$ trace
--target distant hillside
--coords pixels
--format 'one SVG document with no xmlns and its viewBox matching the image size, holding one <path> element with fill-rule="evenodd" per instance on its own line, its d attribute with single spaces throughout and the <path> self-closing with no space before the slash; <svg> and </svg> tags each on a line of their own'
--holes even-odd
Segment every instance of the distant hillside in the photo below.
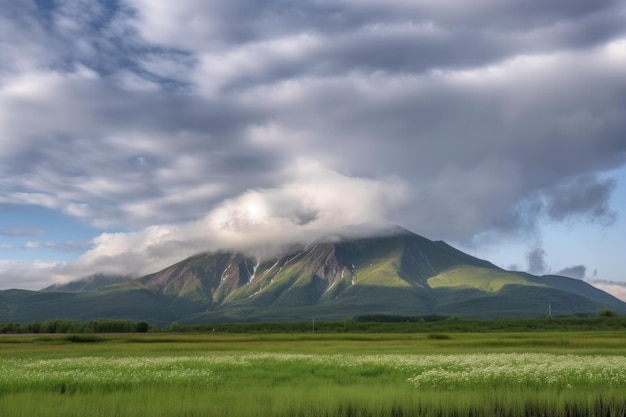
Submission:
<svg viewBox="0 0 626 417">
<path fill-rule="evenodd" d="M 195 255 L 154 274 L 130 280 L 119 277 L 115 283 L 106 283 L 105 277 L 94 277 L 80 282 L 51 287 L 39 292 L 13 290 L 0 292 L 0 321 L 14 320 L 20 322 L 58 317 L 84 320 L 92 318 L 123 318 L 164 323 L 173 321 L 188 322 L 279 321 L 307 320 L 314 316 L 322 321 L 371 314 L 408 315 L 451 315 L 478 318 L 547 316 L 549 309 L 553 315 L 595 314 L 598 309 L 609 308 L 620 314 L 626 314 L 626 304 L 606 293 L 582 281 L 558 276 L 535 276 L 524 273 L 505 271 L 486 261 L 472 257 L 440 241 L 432 241 L 404 230 L 391 235 L 367 238 L 325 241 L 292 249 L 275 258 L 260 260 L 240 253 L 222 252 Z"/>
<path fill-rule="evenodd" d="M 96 274 L 82 279 L 60 284 L 54 284 L 43 289 L 42 291 L 49 292 L 53 291 L 56 292 L 79 292 L 95 290 L 107 286 L 131 280 L 133 277 L 122 275 Z"/>
</svg>

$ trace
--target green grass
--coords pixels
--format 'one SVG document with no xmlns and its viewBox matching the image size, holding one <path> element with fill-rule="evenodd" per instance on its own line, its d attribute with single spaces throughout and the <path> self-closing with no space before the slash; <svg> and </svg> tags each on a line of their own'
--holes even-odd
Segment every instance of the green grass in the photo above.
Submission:
<svg viewBox="0 0 626 417">
<path fill-rule="evenodd" d="M 356 285 L 375 286 L 402 287 L 406 288 L 412 285 L 399 276 L 400 263 L 403 247 L 396 242 L 391 240 L 382 240 L 378 245 L 366 252 L 367 256 L 361 259 L 355 260 L 354 281 Z"/>
<path fill-rule="evenodd" d="M 451 392 L 423 392 L 418 395 L 408 391 L 399 391 L 394 387 L 370 387 L 362 386 L 337 389 L 333 387 L 311 389 L 305 392 L 298 387 L 284 387 L 280 390 L 254 389 L 232 390 L 228 392 L 139 388 L 130 392 L 123 391 L 81 394 L 24 393 L 1 399 L 3 416 L 20 417 L 51 417 L 55 416 L 74 417 L 94 416 L 105 417 L 123 416 L 130 417 L 213 416 L 218 417 L 267 416 L 288 417 L 294 416 L 311 417 L 326 416 L 347 417 L 351 416 L 384 417 L 410 416 L 489 417 L 497 416 L 508 417 L 530 416 L 571 417 L 594 416 L 624 416 L 624 395 L 616 391 L 606 393 L 600 398 L 589 399 L 587 393 L 577 391 L 565 392 L 522 392 L 515 390 L 501 390 L 489 392 L 470 390 Z"/>
<path fill-rule="evenodd" d="M 471 288 L 490 293 L 494 293 L 499 291 L 506 285 L 539 286 L 546 286 L 541 284 L 531 282 L 521 276 L 502 271 L 472 266 L 462 266 L 449 269 L 433 277 L 428 279 L 428 284 L 433 288 Z"/>
<path fill-rule="evenodd" d="M 626 332 L 544 332 L 540 333 L 454 334 L 298 334 L 178 335 L 174 334 L 100 335 L 96 343 L 77 343 L 68 335 L 0 337 L 0 413 L 3 417 L 26 416 L 254 416 L 486 416 L 626 416 Z"/>
<path fill-rule="evenodd" d="M 382 334 L 372 333 L 266 333 L 202 334 L 186 333 L 182 334 L 164 333 L 98 335 L 99 343 L 72 343 L 66 339 L 68 335 L 4 335 L 0 337 L 0 359 L 17 355 L 32 355 L 49 354 L 57 350 L 67 355 L 77 356 L 86 355 L 160 355 L 175 352 L 199 353 L 222 352 L 276 352 L 312 354 L 415 354 L 500 353 L 541 353 L 595 355 L 626 355 L 626 330 L 591 331 L 460 333 L 452 333 L 448 331 L 449 339 L 431 339 L 430 334 L 439 332 L 421 333 Z"/>
<path fill-rule="evenodd" d="M 365 265 L 360 269 L 356 269 L 354 276 L 355 284 L 365 285 L 380 286 L 396 288 L 397 287 L 411 287 L 410 283 L 402 279 L 398 274 L 399 265 L 397 259 L 391 258 L 380 262 Z"/>
</svg>

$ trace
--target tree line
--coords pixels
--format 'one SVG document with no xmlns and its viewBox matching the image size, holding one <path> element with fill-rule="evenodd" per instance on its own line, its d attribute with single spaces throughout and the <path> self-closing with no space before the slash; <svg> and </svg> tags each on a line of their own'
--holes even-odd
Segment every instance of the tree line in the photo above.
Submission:
<svg viewBox="0 0 626 417">
<path fill-rule="evenodd" d="M 0 334 L 22 334 L 77 333 L 144 333 L 155 330 L 155 326 L 146 321 L 136 321 L 113 319 L 106 319 L 92 320 L 83 323 L 67 319 L 50 319 L 42 322 L 34 321 L 24 324 L 13 322 L 0 323 Z"/>
<path fill-rule="evenodd" d="M 160 327 L 146 321 L 137 321 L 113 319 L 100 319 L 81 323 L 73 320 L 57 319 L 22 324 L 13 322 L 0 323 L 0 333 L 22 334 L 29 333 L 33 334 L 62 333 L 74 334 L 87 333 L 135 333 L 158 332 L 191 333 L 306 333 L 310 332 L 331 333 L 353 332 L 358 333 L 405 333 L 462 332 L 540 331 L 626 330 L 626 318 L 613 315 L 599 314 L 595 317 L 581 317 L 577 316 L 533 318 L 469 319 L 459 317 L 425 316 L 418 317 L 377 315 L 360 316 L 339 321 L 261 322 L 221 323 L 181 323 L 175 322 Z"/>
</svg>

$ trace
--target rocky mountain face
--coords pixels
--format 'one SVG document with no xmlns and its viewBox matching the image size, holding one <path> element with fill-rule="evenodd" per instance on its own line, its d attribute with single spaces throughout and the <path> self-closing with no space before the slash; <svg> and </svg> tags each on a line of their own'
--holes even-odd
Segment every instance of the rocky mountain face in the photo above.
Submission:
<svg viewBox="0 0 626 417">
<path fill-rule="evenodd" d="M 357 315 L 376 314 L 411 315 L 454 315 L 470 317 L 544 317 L 550 310 L 553 315 L 594 314 L 599 308 L 610 308 L 619 313 L 626 313 L 626 304 L 582 281 L 558 276 L 537 277 L 524 273 L 505 271 L 486 261 L 472 257 L 440 241 L 435 242 L 404 230 L 399 230 L 394 234 L 369 238 L 321 241 L 304 246 L 293 247 L 278 256 L 268 259 L 259 259 L 242 253 L 222 252 L 195 255 L 156 273 L 139 278 L 105 285 L 71 283 L 66 286 L 50 287 L 41 292 L 19 291 L 11 295 L 0 291 L 0 321 L 5 317 L 19 321 L 60 317 L 83 319 L 100 317 L 142 319 L 158 322 L 284 321 L 307 320 L 314 316 L 320 319 L 341 319 Z M 54 298 L 57 302 L 49 303 L 44 297 Z"/>
</svg>

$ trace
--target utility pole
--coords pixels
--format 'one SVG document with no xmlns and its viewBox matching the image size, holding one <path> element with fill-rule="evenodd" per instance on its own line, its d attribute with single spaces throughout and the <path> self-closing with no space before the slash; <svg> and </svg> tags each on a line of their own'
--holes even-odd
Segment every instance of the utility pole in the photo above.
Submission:
<svg viewBox="0 0 626 417">
<path fill-rule="evenodd" d="M 551 317 L 551 304 L 549 304 L 548 307 L 549 312 L 548 317 Z"/>
<path fill-rule="evenodd" d="M 313 335 L 315 332 L 315 318 L 313 315 L 312 330 Z"/>
</svg>

